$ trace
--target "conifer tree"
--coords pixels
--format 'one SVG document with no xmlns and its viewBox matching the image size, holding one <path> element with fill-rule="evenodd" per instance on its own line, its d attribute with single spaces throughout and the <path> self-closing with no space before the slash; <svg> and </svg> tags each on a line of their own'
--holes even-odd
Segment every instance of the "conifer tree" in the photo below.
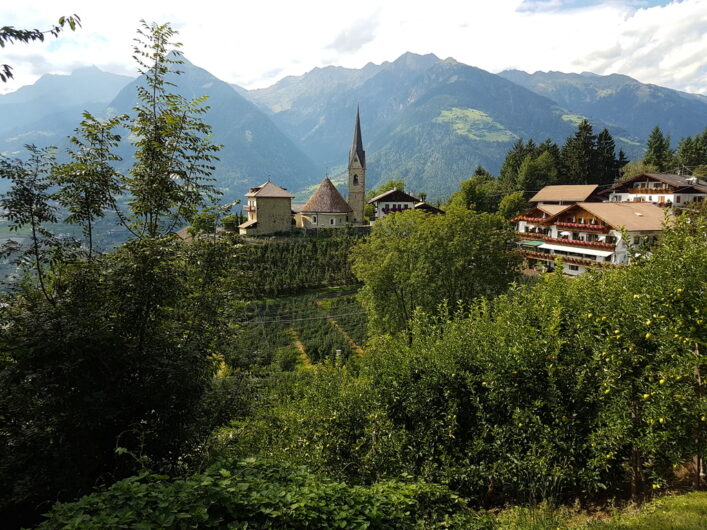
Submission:
<svg viewBox="0 0 707 530">
<path fill-rule="evenodd" d="M 606 128 L 601 131 L 597 138 L 596 163 L 596 174 L 598 178 L 595 184 L 610 184 L 614 182 L 618 176 L 617 160 L 615 150 L 615 143 L 609 131 Z"/>
<path fill-rule="evenodd" d="M 591 124 L 585 118 L 578 126 L 578 128 L 574 135 L 567 138 L 566 142 L 562 149 L 562 160 L 564 172 L 564 176 L 563 181 L 568 184 L 582 184 L 595 183 L 596 179 L 596 147 L 597 139 L 593 132 Z"/>
<path fill-rule="evenodd" d="M 644 158 L 644 163 L 657 167 L 660 172 L 666 172 L 671 171 L 674 164 L 673 154 L 670 148 L 670 137 L 663 134 L 660 128 L 657 125 L 650 134 L 647 143 L 647 149 Z"/>
</svg>

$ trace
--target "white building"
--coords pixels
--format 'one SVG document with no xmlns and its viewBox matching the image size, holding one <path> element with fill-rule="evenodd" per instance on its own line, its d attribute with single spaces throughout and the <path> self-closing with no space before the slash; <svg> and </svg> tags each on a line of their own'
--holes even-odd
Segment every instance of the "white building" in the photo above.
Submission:
<svg viewBox="0 0 707 530">
<path fill-rule="evenodd" d="M 653 244 L 662 230 L 667 211 L 653 204 L 644 202 L 606 203 L 581 202 L 573 205 L 538 205 L 515 218 L 519 247 L 531 268 L 553 269 L 556 258 L 563 257 L 563 272 L 570 275 L 579 275 L 592 267 L 621 265 L 630 262 L 630 249 Z M 622 230 L 629 239 L 624 241 Z"/>
<path fill-rule="evenodd" d="M 653 174 L 643 173 L 623 182 L 614 185 L 609 191 L 609 202 L 648 202 L 666 206 L 680 207 L 691 203 L 704 201 L 707 194 L 707 181 L 695 177 L 671 174 Z"/>
</svg>

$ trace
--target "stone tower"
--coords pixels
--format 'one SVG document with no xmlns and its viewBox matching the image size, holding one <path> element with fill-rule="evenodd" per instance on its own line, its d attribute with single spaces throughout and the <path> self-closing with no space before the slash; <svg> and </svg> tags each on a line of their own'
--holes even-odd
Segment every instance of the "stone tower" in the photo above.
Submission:
<svg viewBox="0 0 707 530">
<path fill-rule="evenodd" d="M 365 152 L 363 148 L 359 112 L 357 107 L 357 112 L 353 140 L 349 155 L 348 170 L 348 203 L 353 211 L 353 224 L 362 224 L 364 219 L 365 193 L 365 175 L 366 171 Z"/>
</svg>

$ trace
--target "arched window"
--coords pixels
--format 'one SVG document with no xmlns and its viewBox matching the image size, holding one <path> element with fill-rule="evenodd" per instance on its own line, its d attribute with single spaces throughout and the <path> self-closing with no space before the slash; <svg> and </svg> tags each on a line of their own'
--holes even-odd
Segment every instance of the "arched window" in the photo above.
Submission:
<svg viewBox="0 0 707 530">
<path fill-rule="evenodd" d="M 358 176 L 357 174 L 354 174 L 353 179 L 353 185 L 357 186 L 358 184 L 359 186 L 359 181 Z"/>
</svg>

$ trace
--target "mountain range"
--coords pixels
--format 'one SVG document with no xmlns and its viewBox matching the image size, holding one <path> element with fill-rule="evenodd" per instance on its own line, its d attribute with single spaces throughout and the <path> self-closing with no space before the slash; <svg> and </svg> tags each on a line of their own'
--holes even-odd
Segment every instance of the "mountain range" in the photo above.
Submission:
<svg viewBox="0 0 707 530">
<path fill-rule="evenodd" d="M 707 123 L 707 98 L 645 83 L 621 75 L 567 74 L 556 72 L 530 74 L 512 70 L 497 75 L 450 59 L 407 53 L 395 60 L 354 69 L 332 66 L 313 70 L 301 76 L 288 77 L 267 88 L 249 91 L 224 82 L 187 61 L 180 67 L 184 73 L 175 79 L 177 91 L 186 97 L 207 95 L 210 108 L 204 119 L 213 127 L 213 142 L 224 145 L 214 177 L 227 199 L 240 198 L 247 189 L 269 178 L 303 197 L 326 173 L 336 181 L 342 182 L 357 106 L 360 110 L 368 164 L 367 183 L 369 189 L 391 178 L 404 180 L 411 191 L 426 191 L 431 198 L 448 196 L 479 164 L 497 174 L 508 149 L 518 139 L 553 140 L 561 144 L 583 117 L 589 118 L 597 132 L 606 126 L 618 144 L 631 158 L 640 158 L 649 131 L 658 124 L 675 141 L 702 131 Z M 135 102 L 135 80 L 88 67 L 67 76 L 43 76 L 33 85 L 0 97 L 0 154 L 18 156 L 24 144 L 67 146 L 66 137 L 77 127 L 84 109 L 98 115 L 129 113 Z M 125 170 L 132 161 L 131 146 L 125 142 L 120 149 Z"/>
</svg>

